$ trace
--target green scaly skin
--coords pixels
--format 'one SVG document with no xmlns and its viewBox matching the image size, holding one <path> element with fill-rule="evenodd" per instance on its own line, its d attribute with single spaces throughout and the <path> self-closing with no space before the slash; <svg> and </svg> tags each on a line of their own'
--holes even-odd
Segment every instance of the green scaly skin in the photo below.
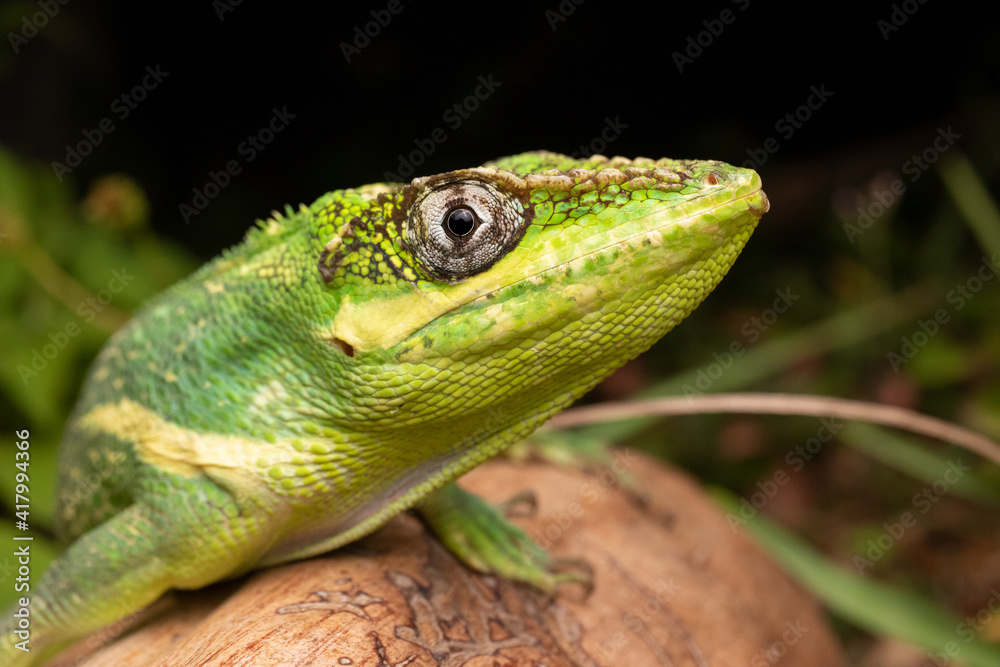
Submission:
<svg viewBox="0 0 1000 667">
<path fill-rule="evenodd" d="M 580 160 L 540 151 L 402 184 L 380 184 L 327 193 L 311 206 L 278 214 L 249 232 L 245 241 L 156 299 L 110 340 L 94 364 L 69 424 L 60 455 L 59 529 L 71 544 L 30 591 L 30 654 L 14 647 L 24 639 L 10 622 L 0 638 L 0 664 L 29 665 L 44 646 L 76 639 L 146 606 L 170 588 L 194 589 L 253 569 L 327 552 L 373 531 L 394 515 L 415 505 L 446 544 L 469 565 L 552 589 L 561 578 L 531 541 L 487 506 L 451 484 L 457 477 L 529 433 L 664 335 L 701 302 L 727 272 L 768 206 L 757 173 L 716 162 L 592 157 Z"/>
</svg>

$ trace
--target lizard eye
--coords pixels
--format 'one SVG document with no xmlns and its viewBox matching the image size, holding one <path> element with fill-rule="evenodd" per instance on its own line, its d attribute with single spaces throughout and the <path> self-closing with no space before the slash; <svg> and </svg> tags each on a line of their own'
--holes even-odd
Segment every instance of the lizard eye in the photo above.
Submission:
<svg viewBox="0 0 1000 667">
<path fill-rule="evenodd" d="M 464 206 L 460 206 L 447 211 L 445 218 L 445 229 L 449 236 L 456 240 L 473 232 L 478 225 L 479 221 L 472 210 Z"/>
<path fill-rule="evenodd" d="M 518 198 L 500 191 L 496 185 L 486 181 L 464 180 L 433 187 L 418 195 L 410 211 L 405 238 L 414 250 L 417 257 L 431 273 L 449 279 L 463 278 L 486 270 L 507 253 L 517 243 L 524 219 L 523 206 Z"/>
</svg>

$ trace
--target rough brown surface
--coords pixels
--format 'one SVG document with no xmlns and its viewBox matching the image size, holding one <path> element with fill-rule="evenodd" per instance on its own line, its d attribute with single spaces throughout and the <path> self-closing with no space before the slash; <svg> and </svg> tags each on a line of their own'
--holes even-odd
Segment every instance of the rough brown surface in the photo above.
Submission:
<svg viewBox="0 0 1000 667">
<path fill-rule="evenodd" d="M 558 557 L 584 557 L 594 569 L 595 592 L 585 600 L 578 590 L 564 590 L 552 600 L 530 588 L 466 570 L 430 538 L 415 519 L 403 516 L 358 545 L 323 557 L 275 568 L 199 592 L 179 593 L 165 611 L 80 662 L 81 646 L 53 663 L 97 666 L 294 665 L 381 667 L 440 665 L 449 667 L 568 666 L 761 666 L 774 664 L 821 667 L 845 664 L 816 604 L 749 541 L 731 530 L 724 516 L 686 476 L 641 455 L 620 451 L 614 469 L 592 475 L 539 463 L 491 462 L 466 477 L 462 485 L 497 503 L 526 488 L 538 495 L 538 515 L 517 521 Z M 618 482 L 623 471 L 639 480 L 635 491 L 625 491 Z"/>
</svg>

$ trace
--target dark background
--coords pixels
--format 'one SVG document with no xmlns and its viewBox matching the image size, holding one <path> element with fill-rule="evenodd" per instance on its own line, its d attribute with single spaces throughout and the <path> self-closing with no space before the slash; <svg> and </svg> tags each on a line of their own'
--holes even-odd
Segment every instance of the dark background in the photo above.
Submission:
<svg viewBox="0 0 1000 667">
<path fill-rule="evenodd" d="M 329 190 L 385 180 L 406 159 L 422 177 L 530 149 L 613 155 L 755 161 L 772 206 L 729 276 L 703 306 L 650 352 L 611 378 L 587 400 L 622 398 L 657 385 L 675 394 L 723 366 L 721 379 L 700 390 L 744 389 L 833 395 L 904 406 L 964 424 L 1000 440 L 1000 312 L 997 280 L 988 281 L 959 310 L 945 296 L 998 251 L 971 232 L 962 206 L 941 178 L 944 160 L 964 155 L 987 194 L 1000 199 L 1000 40 L 996 11 L 981 4 L 940 0 L 843 4 L 736 2 L 642 4 L 618 2 L 481 3 L 447 6 L 401 0 L 392 15 L 384 2 L 321 6 L 271 3 L 102 3 L 72 0 L 22 43 L 24 21 L 42 11 L 38 2 L 0 2 L 0 235 L 16 213 L 54 263 L 94 293 L 108 284 L 110 268 L 124 265 L 138 276 L 111 304 L 123 314 L 241 237 L 252 222 L 287 204 L 309 203 Z M 40 530 L 51 523 L 55 447 L 88 365 L 112 327 L 80 322 L 77 296 L 57 298 L 13 234 L 0 247 L 0 428 L 32 430 L 33 494 Z M 973 456 L 932 445 L 942 458 L 919 474 L 857 452 L 847 430 L 820 452 L 763 510 L 845 567 L 939 475 L 948 456 Z M 869 572 L 959 614 L 977 613 L 1000 584 L 1000 518 L 984 492 L 978 502 L 948 496 Z M 617 439 L 670 458 L 704 481 L 748 498 L 787 466 L 785 455 L 818 433 L 816 419 L 701 416 L 668 422 Z M 77 207 L 104 175 L 117 173 L 134 178 L 149 200 L 149 232 L 99 230 L 83 223 Z M 23 381 L 17 369 L 69 322 L 79 323 L 83 332 L 35 378 Z M 920 330 L 920 321 L 943 307 L 951 318 L 911 360 L 893 367 L 890 357 Z M 57 185 L 52 167 L 107 119 L 115 126 Z M 187 222 L 180 210 L 234 159 L 241 170 Z M 267 126 L 277 108 L 295 117 L 250 161 L 241 145 Z M 838 624 L 851 657 L 877 665 L 878 640 Z M 859 237 L 844 233 L 900 179 L 906 187 Z M 147 68 L 167 73 L 123 119 L 120 98 L 147 78 Z M 782 291 L 797 295 L 794 306 L 763 327 L 757 325 Z M 976 461 L 975 473 L 995 496 L 999 468 Z M 373 10 L 389 23 L 357 43 L 357 29 L 376 31 Z M 748 352 L 737 360 L 723 357 L 735 341 Z M 0 487 L 10 517 L 10 481 L 4 475 Z M 914 157 L 928 152 L 935 162 L 915 169 Z M 990 220 L 988 201 L 970 217 Z M 454 105 L 470 105 L 456 128 Z M 942 149 L 934 140 L 958 135 Z"/>
<path fill-rule="evenodd" d="M 1000 53 L 996 22 L 967 2 L 865 3 L 862 10 L 831 4 L 737 2 L 640 4 L 604 2 L 444 6 L 400 1 L 401 10 L 348 63 L 342 50 L 386 3 L 353 3 L 316 10 L 270 3 L 100 3 L 72 0 L 15 54 L 7 43 L 0 51 L 0 142 L 25 157 L 47 162 L 60 159 L 106 116 L 116 127 L 71 176 L 81 193 L 99 174 L 124 171 L 136 178 L 149 194 L 154 228 L 207 256 L 238 240 L 249 221 L 284 203 L 310 202 L 326 190 L 379 181 L 438 126 L 448 134 L 414 176 L 469 166 L 503 155 L 540 148 L 571 153 L 598 137 L 609 118 L 625 127 L 605 151 L 609 154 L 709 158 L 741 163 L 773 136 L 781 147 L 760 169 L 774 206 L 762 232 L 782 225 L 791 242 L 817 243 L 815 213 L 833 184 L 862 185 L 882 168 L 897 169 L 909 155 L 928 146 L 939 126 L 953 125 L 967 146 L 995 128 Z M 182 221 L 177 209 L 238 153 L 239 143 L 265 126 L 275 107 L 295 115 L 287 128 L 189 225 Z M 111 111 L 112 102 L 141 82 L 149 65 L 170 74 L 122 121 Z M 777 133 L 775 123 L 807 101 L 813 85 L 833 94 L 791 138 Z M 446 110 L 475 92 L 480 75 L 501 84 L 454 130 L 441 118 Z M 20 18 L 38 11 L 36 3 L 7 3 L 7 26 L 21 27 Z M 679 71 L 673 54 L 685 52 L 699 36 L 706 47 Z M 902 5 L 914 12 L 897 30 L 883 28 Z M 731 12 L 729 25 L 718 22 L 723 11 Z"/>
</svg>

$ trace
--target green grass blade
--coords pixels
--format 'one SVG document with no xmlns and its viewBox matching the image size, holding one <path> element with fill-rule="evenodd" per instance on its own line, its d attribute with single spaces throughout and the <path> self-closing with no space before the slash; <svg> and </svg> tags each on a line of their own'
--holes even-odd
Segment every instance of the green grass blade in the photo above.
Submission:
<svg viewBox="0 0 1000 667">
<path fill-rule="evenodd" d="M 846 425 L 839 437 L 846 444 L 878 461 L 928 485 L 941 481 L 943 473 L 957 461 L 961 465 L 970 465 L 973 459 L 970 455 L 940 448 L 930 448 L 919 443 L 914 439 L 878 426 L 859 422 Z M 947 493 L 989 506 L 1000 507 L 1000 489 L 986 481 L 973 470 L 963 471 L 956 481 L 947 480 Z"/>
<path fill-rule="evenodd" d="M 940 174 L 952 199 L 984 251 L 992 255 L 995 261 L 1000 255 L 1000 211 L 990 195 L 988 190 L 965 155 L 957 150 L 953 150 L 941 160 Z"/>
<path fill-rule="evenodd" d="M 821 599 L 830 611 L 846 621 L 875 635 L 892 637 L 920 647 L 936 656 L 948 655 L 970 667 L 995 667 L 1000 664 L 1000 647 L 977 640 L 969 625 L 920 595 L 854 574 L 825 560 L 819 553 L 773 523 L 758 516 L 745 523 L 745 529 L 764 548 L 797 580 Z M 713 496 L 723 509 L 736 515 L 740 510 L 739 500 L 729 492 L 721 489 L 712 489 Z"/>
</svg>

